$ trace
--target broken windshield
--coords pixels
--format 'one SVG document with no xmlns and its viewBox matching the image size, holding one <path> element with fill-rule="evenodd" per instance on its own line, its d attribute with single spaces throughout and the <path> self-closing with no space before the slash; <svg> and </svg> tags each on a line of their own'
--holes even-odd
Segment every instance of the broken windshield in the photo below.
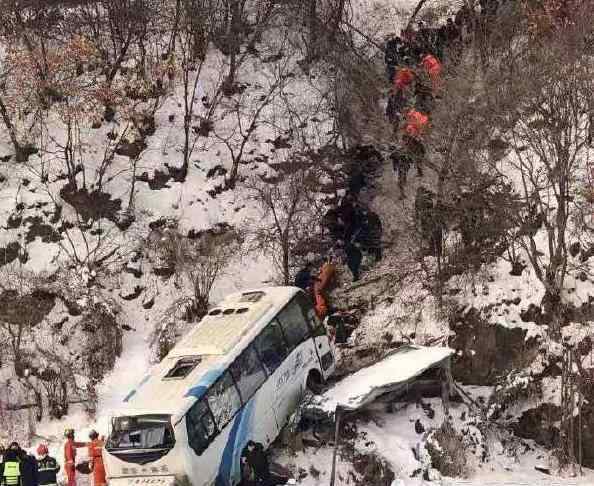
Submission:
<svg viewBox="0 0 594 486">
<path fill-rule="evenodd" d="M 170 416 L 166 415 L 145 415 L 143 416 L 127 416 L 114 418 L 112 422 L 112 430 L 107 443 L 107 450 L 122 450 L 129 449 L 133 450 L 146 449 L 169 449 L 173 447 L 175 442 L 174 437 L 173 430 L 170 423 Z"/>
</svg>

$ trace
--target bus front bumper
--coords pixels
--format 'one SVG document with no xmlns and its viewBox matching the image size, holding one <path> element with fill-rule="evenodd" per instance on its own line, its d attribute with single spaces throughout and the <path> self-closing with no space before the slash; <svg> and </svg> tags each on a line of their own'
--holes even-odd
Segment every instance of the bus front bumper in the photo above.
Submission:
<svg viewBox="0 0 594 486">
<path fill-rule="evenodd" d="M 172 475 L 167 476 L 148 476 L 126 477 L 122 477 L 110 478 L 108 482 L 109 486 L 176 486 L 176 477 Z"/>
</svg>

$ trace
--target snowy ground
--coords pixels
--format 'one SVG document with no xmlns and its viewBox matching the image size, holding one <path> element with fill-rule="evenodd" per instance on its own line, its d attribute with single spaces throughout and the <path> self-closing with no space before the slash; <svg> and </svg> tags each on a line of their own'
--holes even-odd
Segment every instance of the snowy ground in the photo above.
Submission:
<svg viewBox="0 0 594 486">
<path fill-rule="evenodd" d="M 377 454 L 389 463 L 398 476 L 393 486 L 414 486 L 427 484 L 458 485 L 594 485 L 594 473 L 578 479 L 555 479 L 534 471 L 544 453 L 538 449 L 513 461 L 496 441 L 490 444 L 492 459 L 484 465 L 477 461 L 471 478 L 465 480 L 445 479 L 429 483 L 409 476 L 422 465 L 411 452 L 424 438 L 413 429 L 417 418 L 429 428 L 441 424 L 443 413 L 439 401 L 430 401 L 437 416 L 429 421 L 422 410 L 410 405 L 392 414 L 377 410 L 365 421 L 358 424 L 358 431 L 366 437 L 355 444 L 358 451 Z M 218 222 L 241 226 L 251 224 L 258 219 L 258 213 L 244 192 L 226 191 L 213 198 L 206 193 L 222 183 L 222 177 L 207 178 L 205 174 L 219 164 L 228 166 L 228 158 L 220 144 L 208 143 L 198 149 L 185 184 L 169 181 L 165 187 L 153 191 L 145 182 L 136 187 L 136 208 L 140 217 L 130 233 L 135 240 L 145 238 L 147 223 L 161 217 L 178 217 L 184 230 L 205 230 Z M 123 304 L 127 322 L 135 330 L 125 333 L 123 351 L 112 372 L 101 383 L 97 417 L 91 418 L 76 405 L 65 419 L 40 423 L 36 439 L 29 445 L 32 451 L 39 442 L 50 442 L 52 453 L 61 458 L 62 435 L 65 427 L 74 428 L 83 441 L 91 428 L 107 434 L 109 415 L 150 367 L 148 343 L 155 322 L 177 293 L 172 285 L 156 281 L 151 284 L 158 297 L 154 308 L 149 311 L 142 309 L 137 301 Z M 390 332 L 394 339 L 424 343 L 433 338 L 448 335 L 448 325 L 428 298 L 428 289 L 424 287 L 423 271 L 420 267 L 418 273 L 398 282 L 387 279 L 347 291 L 352 299 L 363 296 L 372 301 L 370 310 L 350 342 L 358 346 L 378 346 Z M 365 273 L 362 283 L 395 274 L 402 264 L 415 258 L 417 241 L 410 237 L 415 191 L 420 184 L 433 185 L 430 179 L 418 180 L 411 168 L 406 200 L 398 199 L 397 180 L 388 161 L 375 189 L 365 202 L 383 216 L 384 232 L 391 245 L 383 261 Z M 478 291 L 466 281 L 450 281 L 451 286 L 463 286 L 468 304 L 479 307 L 495 304 L 492 321 L 527 328 L 531 336 L 542 332 L 532 323 L 523 323 L 518 314 L 530 304 L 539 302 L 542 294 L 530 271 L 517 278 L 509 278 L 507 263 L 501 259 L 490 270 L 495 279 Z M 139 173 L 146 172 L 151 177 L 167 165 L 179 167 L 179 120 L 179 92 L 174 92 L 157 114 L 157 129 L 139 163 Z M 14 165 L 0 164 L 0 173 L 9 176 L 0 186 L 0 224 L 4 227 L 20 202 L 26 206 L 24 216 L 38 216 L 44 211 L 35 205 L 52 202 L 44 185 L 35 181 L 25 186 L 20 182 L 38 171 L 36 158 L 32 166 L 14 169 Z M 355 0 L 353 22 L 380 44 L 385 35 L 400 30 L 417 1 L 413 0 Z M 251 255 L 232 264 L 213 292 L 213 302 L 232 291 L 271 282 L 270 262 L 262 255 Z M 318 449 L 309 448 L 293 457 L 285 451 L 275 451 L 278 462 L 309 473 L 299 484 L 303 486 L 328 485 L 332 448 L 325 446 Z M 44 242 L 38 237 L 26 246 L 30 258 L 24 267 L 36 271 L 55 269 L 62 252 L 57 244 Z M 290 88 L 297 94 L 293 103 L 306 113 L 314 103 L 312 84 L 316 81 L 303 76 Z M 281 132 L 263 130 L 249 148 L 276 158 L 266 140 L 276 138 Z M 127 200 L 130 180 L 127 176 L 114 179 L 109 188 L 111 195 Z M 246 82 L 266 85 L 265 65 L 258 63 L 250 67 Z M 338 485 L 350 484 L 351 463 L 341 457 L 338 462 Z M 0 247 L 11 241 L 24 241 L 23 228 L 0 231 Z M 591 282 L 576 284 L 575 294 L 582 302 L 594 294 Z M 111 126 L 105 126 L 93 135 L 92 150 L 98 153 Z M 252 159 L 245 171 L 272 174 L 271 168 Z M 496 305 L 503 299 L 512 299 L 511 295 L 521 297 L 521 304 L 508 310 Z M 469 408 L 459 404 L 453 413 L 458 427 L 464 427 L 460 412 Z M 129 162 L 117 156 L 113 171 L 126 170 Z M 323 121 L 311 129 L 311 137 L 328 129 Z M 134 279 L 124 276 L 120 287 L 134 287 Z M 427 3 L 436 6 L 458 3 L 434 0 Z M 49 187 L 54 196 L 61 182 Z M 173 123 L 167 117 L 175 112 L 177 116 Z M 473 390 L 485 394 L 491 390 Z M 203 89 L 209 90 L 208 80 Z"/>
</svg>

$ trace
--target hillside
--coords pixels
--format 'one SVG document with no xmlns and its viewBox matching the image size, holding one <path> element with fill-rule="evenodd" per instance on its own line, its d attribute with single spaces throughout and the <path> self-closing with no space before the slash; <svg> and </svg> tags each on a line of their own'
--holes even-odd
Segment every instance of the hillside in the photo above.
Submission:
<svg viewBox="0 0 594 486">
<path fill-rule="evenodd" d="M 594 291 L 591 176 L 592 136 L 592 11 L 571 1 L 565 10 L 518 0 L 481 2 L 472 13 L 453 0 L 390 0 L 226 2 L 139 0 L 139 2 L 61 2 L 5 8 L 0 36 L 0 115 L 0 341 L 7 348 L 0 359 L 0 443 L 16 440 L 32 450 L 42 441 L 60 458 L 63 430 L 72 426 L 83 439 L 92 428 L 106 435 L 111 414 L 148 371 L 217 301 L 237 290 L 290 283 L 306 263 L 317 271 L 328 258 L 337 268 L 328 300 L 335 309 L 349 313 L 349 339 L 337 346 L 337 381 L 378 360 L 405 343 L 451 347 L 455 352 L 452 367 L 457 397 L 447 418 L 438 398 L 377 405 L 351 416 L 343 426 L 336 484 L 555 484 L 551 475 L 577 485 L 594 483 L 593 313 Z M 304 448 L 283 436 L 271 447 L 270 456 L 307 486 L 328 484 L 332 459 L 333 423 L 321 421 L 317 431 L 299 429 Z M 383 49 L 388 38 L 404 33 L 413 13 L 416 36 L 434 38 L 436 45 L 417 47 L 417 57 L 433 52 L 443 65 L 438 81 L 404 55 L 416 84 L 404 88 L 400 116 L 388 116 L 398 90 L 386 78 Z M 367 218 L 379 218 L 379 245 L 356 231 L 351 240 L 363 251 L 360 278 L 355 283 L 348 262 L 348 237 L 335 237 L 332 216 L 350 200 Z M 407 110 L 426 111 L 430 127 L 423 133 L 424 157 L 405 167 L 409 178 L 403 185 L 401 155 L 406 143 Z M 444 42 L 448 17 L 456 18 L 458 37 Z"/>
</svg>

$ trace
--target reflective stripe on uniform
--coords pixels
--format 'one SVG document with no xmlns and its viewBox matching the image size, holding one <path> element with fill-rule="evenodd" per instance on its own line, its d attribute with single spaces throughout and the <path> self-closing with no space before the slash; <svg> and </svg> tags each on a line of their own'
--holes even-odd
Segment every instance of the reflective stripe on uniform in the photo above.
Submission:
<svg viewBox="0 0 594 486">
<path fill-rule="evenodd" d="M 21 475 L 20 468 L 20 463 L 11 461 L 4 464 L 4 472 L 3 474 L 4 484 L 8 486 L 14 486 L 19 484 Z"/>
</svg>

